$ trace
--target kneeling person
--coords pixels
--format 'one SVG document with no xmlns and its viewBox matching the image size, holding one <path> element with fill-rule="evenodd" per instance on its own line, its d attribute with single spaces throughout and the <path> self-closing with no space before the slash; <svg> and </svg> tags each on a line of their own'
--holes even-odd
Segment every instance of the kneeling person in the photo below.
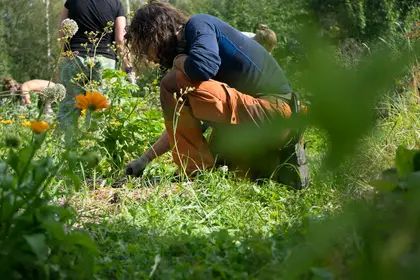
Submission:
<svg viewBox="0 0 420 280">
<path fill-rule="evenodd" d="M 214 167 L 216 158 L 229 163 L 230 168 L 239 166 L 254 179 L 271 177 L 282 183 L 299 188 L 306 187 L 308 183 L 308 176 L 303 148 L 298 149 L 300 156 L 295 153 L 299 139 L 292 130 L 282 134 L 282 143 L 275 147 L 267 147 L 266 156 L 271 158 L 236 157 L 225 157 L 209 144 L 203 136 L 201 121 L 213 127 L 213 139 L 220 141 L 219 128 L 236 127 L 242 124 L 253 124 L 257 127 L 277 117 L 289 118 L 293 113 L 298 113 L 297 96 L 290 87 L 281 68 L 273 57 L 259 44 L 221 20 L 210 15 L 200 14 L 187 19 L 185 15 L 168 4 L 152 1 L 137 10 L 126 37 L 133 55 L 138 58 L 146 55 L 148 59 L 172 70 L 165 75 L 160 84 L 160 96 L 166 129 L 156 143 L 137 160 L 128 164 L 126 170 L 128 175 L 140 176 L 148 162 L 172 148 L 173 159 L 177 165 L 191 174 L 198 170 Z M 178 119 L 175 132 L 174 115 Z M 236 143 L 223 143 L 230 146 Z"/>
</svg>

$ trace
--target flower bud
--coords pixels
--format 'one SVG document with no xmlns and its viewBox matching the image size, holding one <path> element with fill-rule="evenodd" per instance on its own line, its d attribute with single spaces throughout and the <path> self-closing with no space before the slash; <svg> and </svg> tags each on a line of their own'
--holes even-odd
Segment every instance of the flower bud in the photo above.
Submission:
<svg viewBox="0 0 420 280">
<path fill-rule="evenodd" d="M 83 160 L 86 161 L 87 165 L 92 168 L 98 165 L 100 161 L 100 155 L 96 152 L 88 152 L 83 156 Z"/>
<path fill-rule="evenodd" d="M 21 140 L 18 136 L 14 135 L 7 135 L 5 141 L 6 146 L 9 148 L 18 148 L 20 144 Z"/>
</svg>

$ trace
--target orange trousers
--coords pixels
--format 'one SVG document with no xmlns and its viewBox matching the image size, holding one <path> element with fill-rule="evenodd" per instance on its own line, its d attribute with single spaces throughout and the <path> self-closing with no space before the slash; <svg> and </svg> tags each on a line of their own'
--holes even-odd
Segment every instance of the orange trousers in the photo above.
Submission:
<svg viewBox="0 0 420 280">
<path fill-rule="evenodd" d="M 213 80 L 199 82 L 191 81 L 181 70 L 173 70 L 163 77 L 160 87 L 160 96 L 166 128 L 169 135 L 169 140 L 174 162 L 179 166 L 185 168 L 188 174 L 201 169 L 211 168 L 215 163 L 215 157 L 212 153 L 201 129 L 201 121 L 206 121 L 218 125 L 234 125 L 251 122 L 257 125 L 279 115 L 286 118 L 291 116 L 291 108 L 287 103 L 275 98 L 267 100 L 244 94 L 220 82 Z"/>
</svg>

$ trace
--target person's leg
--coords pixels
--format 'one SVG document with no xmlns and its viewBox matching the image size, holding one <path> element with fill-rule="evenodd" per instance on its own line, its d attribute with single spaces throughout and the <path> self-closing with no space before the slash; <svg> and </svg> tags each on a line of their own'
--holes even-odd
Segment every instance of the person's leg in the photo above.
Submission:
<svg viewBox="0 0 420 280">
<path fill-rule="evenodd" d="M 265 125 L 270 123 L 274 119 L 278 117 L 287 118 L 291 116 L 291 108 L 287 103 L 275 98 L 262 99 L 253 97 L 239 93 L 234 89 L 228 88 L 232 105 L 235 110 L 236 119 L 239 124 L 235 126 L 225 127 L 216 130 L 210 142 L 210 146 L 213 153 L 218 155 L 218 160 L 227 165 L 230 170 L 236 170 L 241 176 L 245 176 L 253 180 L 267 178 L 277 179 L 278 170 L 282 163 L 279 156 L 279 151 L 292 140 L 293 135 L 290 129 L 284 128 L 271 127 L 268 132 Z M 258 137 L 262 137 L 257 144 L 243 144 L 243 140 L 248 141 L 240 136 L 246 128 L 248 136 L 254 134 Z M 232 135 L 239 135 L 235 141 L 226 141 L 225 133 Z M 271 135 L 267 138 L 264 136 L 265 132 Z M 248 124 L 245 129 L 242 124 Z M 237 134 L 234 129 L 238 130 Z"/>
<path fill-rule="evenodd" d="M 98 56 L 95 61 L 95 65 L 92 77 L 93 80 L 100 82 L 102 81 L 102 74 L 103 70 L 108 69 L 112 69 L 113 71 L 116 67 L 116 61 L 112 59 L 100 56 Z M 103 86 L 101 82 L 98 89 L 102 94 L 103 92 Z"/>
<path fill-rule="evenodd" d="M 76 101 L 75 98 L 77 94 L 84 93 L 84 89 L 77 83 L 73 82 L 73 78 L 74 78 L 82 71 L 86 71 L 86 67 L 84 63 L 84 58 L 77 56 L 73 58 L 61 61 L 60 68 L 59 83 L 63 85 L 66 89 L 66 95 L 59 105 L 58 116 L 58 123 L 60 128 L 65 129 L 66 127 L 70 127 L 74 125 L 73 121 L 79 117 L 81 110 L 75 108 Z"/>
<path fill-rule="evenodd" d="M 102 79 L 102 71 L 105 69 L 115 69 L 116 62 L 112 59 L 99 56 L 95 58 L 95 65 L 91 72 L 89 67 L 86 64 L 86 58 L 78 56 L 70 60 L 63 60 L 60 66 L 60 84 L 64 85 L 67 92 L 66 96 L 59 105 L 59 109 L 58 120 L 61 126 L 64 127 L 73 124 L 73 119 L 79 117 L 81 110 L 74 107 L 76 103 L 75 97 L 79 94 L 84 94 L 86 91 L 81 85 L 72 81 L 77 75 L 83 73 L 86 78 L 86 82 L 93 80 L 100 83 Z M 99 84 L 99 90 L 101 90 L 101 84 Z"/>
<path fill-rule="evenodd" d="M 186 96 L 181 97 L 180 90 L 183 89 L 182 84 L 179 83 L 182 78 L 182 74 L 178 71 L 171 71 L 161 80 L 160 93 L 161 104 L 165 121 L 165 126 L 168 133 L 170 146 L 172 150 L 173 160 L 179 167 L 184 168 L 188 174 L 200 169 L 211 167 L 214 161 L 202 132 L 200 120 L 196 119 L 193 115 L 191 108 L 189 104 L 183 104 L 188 101 Z M 178 99 L 183 97 L 183 101 Z M 177 93 L 175 98 L 174 93 Z"/>
<path fill-rule="evenodd" d="M 274 105 L 267 101 L 243 94 L 232 88 L 227 87 L 225 84 L 212 80 L 199 83 L 192 81 L 180 71 L 176 70 L 167 74 L 163 79 L 161 83 L 161 102 L 165 120 L 165 125 L 169 135 L 170 145 L 173 150 L 173 157 L 175 162 L 180 166 L 184 166 L 189 173 L 198 169 L 211 167 L 214 163 L 214 158 L 202 134 L 202 130 L 200 124 L 200 120 L 209 122 L 216 125 L 227 125 L 245 123 L 253 123 L 257 126 L 263 122 L 268 121 L 275 115 L 279 115 L 285 117 L 289 117 L 291 113 L 290 107 L 284 102 L 278 102 Z M 181 97 L 180 92 L 188 88 L 194 88 Z M 290 132 L 285 132 L 281 136 L 286 138 Z M 180 97 L 184 100 L 181 102 L 177 101 Z M 178 94 L 174 99 L 174 93 Z"/>
</svg>

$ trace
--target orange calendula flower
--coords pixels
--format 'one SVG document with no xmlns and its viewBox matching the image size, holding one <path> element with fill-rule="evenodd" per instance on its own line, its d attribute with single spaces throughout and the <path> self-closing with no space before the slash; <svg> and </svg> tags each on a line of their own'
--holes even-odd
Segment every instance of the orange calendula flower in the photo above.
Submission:
<svg viewBox="0 0 420 280">
<path fill-rule="evenodd" d="M 39 134 L 45 132 L 49 127 L 48 123 L 47 123 L 44 121 L 35 121 L 31 122 L 31 125 L 30 125 L 33 132 Z"/>
<path fill-rule="evenodd" d="M 74 107 L 82 109 L 87 110 L 98 111 L 98 110 L 110 107 L 105 96 L 98 92 L 87 92 L 86 95 L 80 94 L 76 96 L 76 100 L 78 103 Z"/>
<path fill-rule="evenodd" d="M 27 127 L 31 127 L 31 122 L 29 121 L 23 121 L 22 124 L 22 126 Z"/>
</svg>

